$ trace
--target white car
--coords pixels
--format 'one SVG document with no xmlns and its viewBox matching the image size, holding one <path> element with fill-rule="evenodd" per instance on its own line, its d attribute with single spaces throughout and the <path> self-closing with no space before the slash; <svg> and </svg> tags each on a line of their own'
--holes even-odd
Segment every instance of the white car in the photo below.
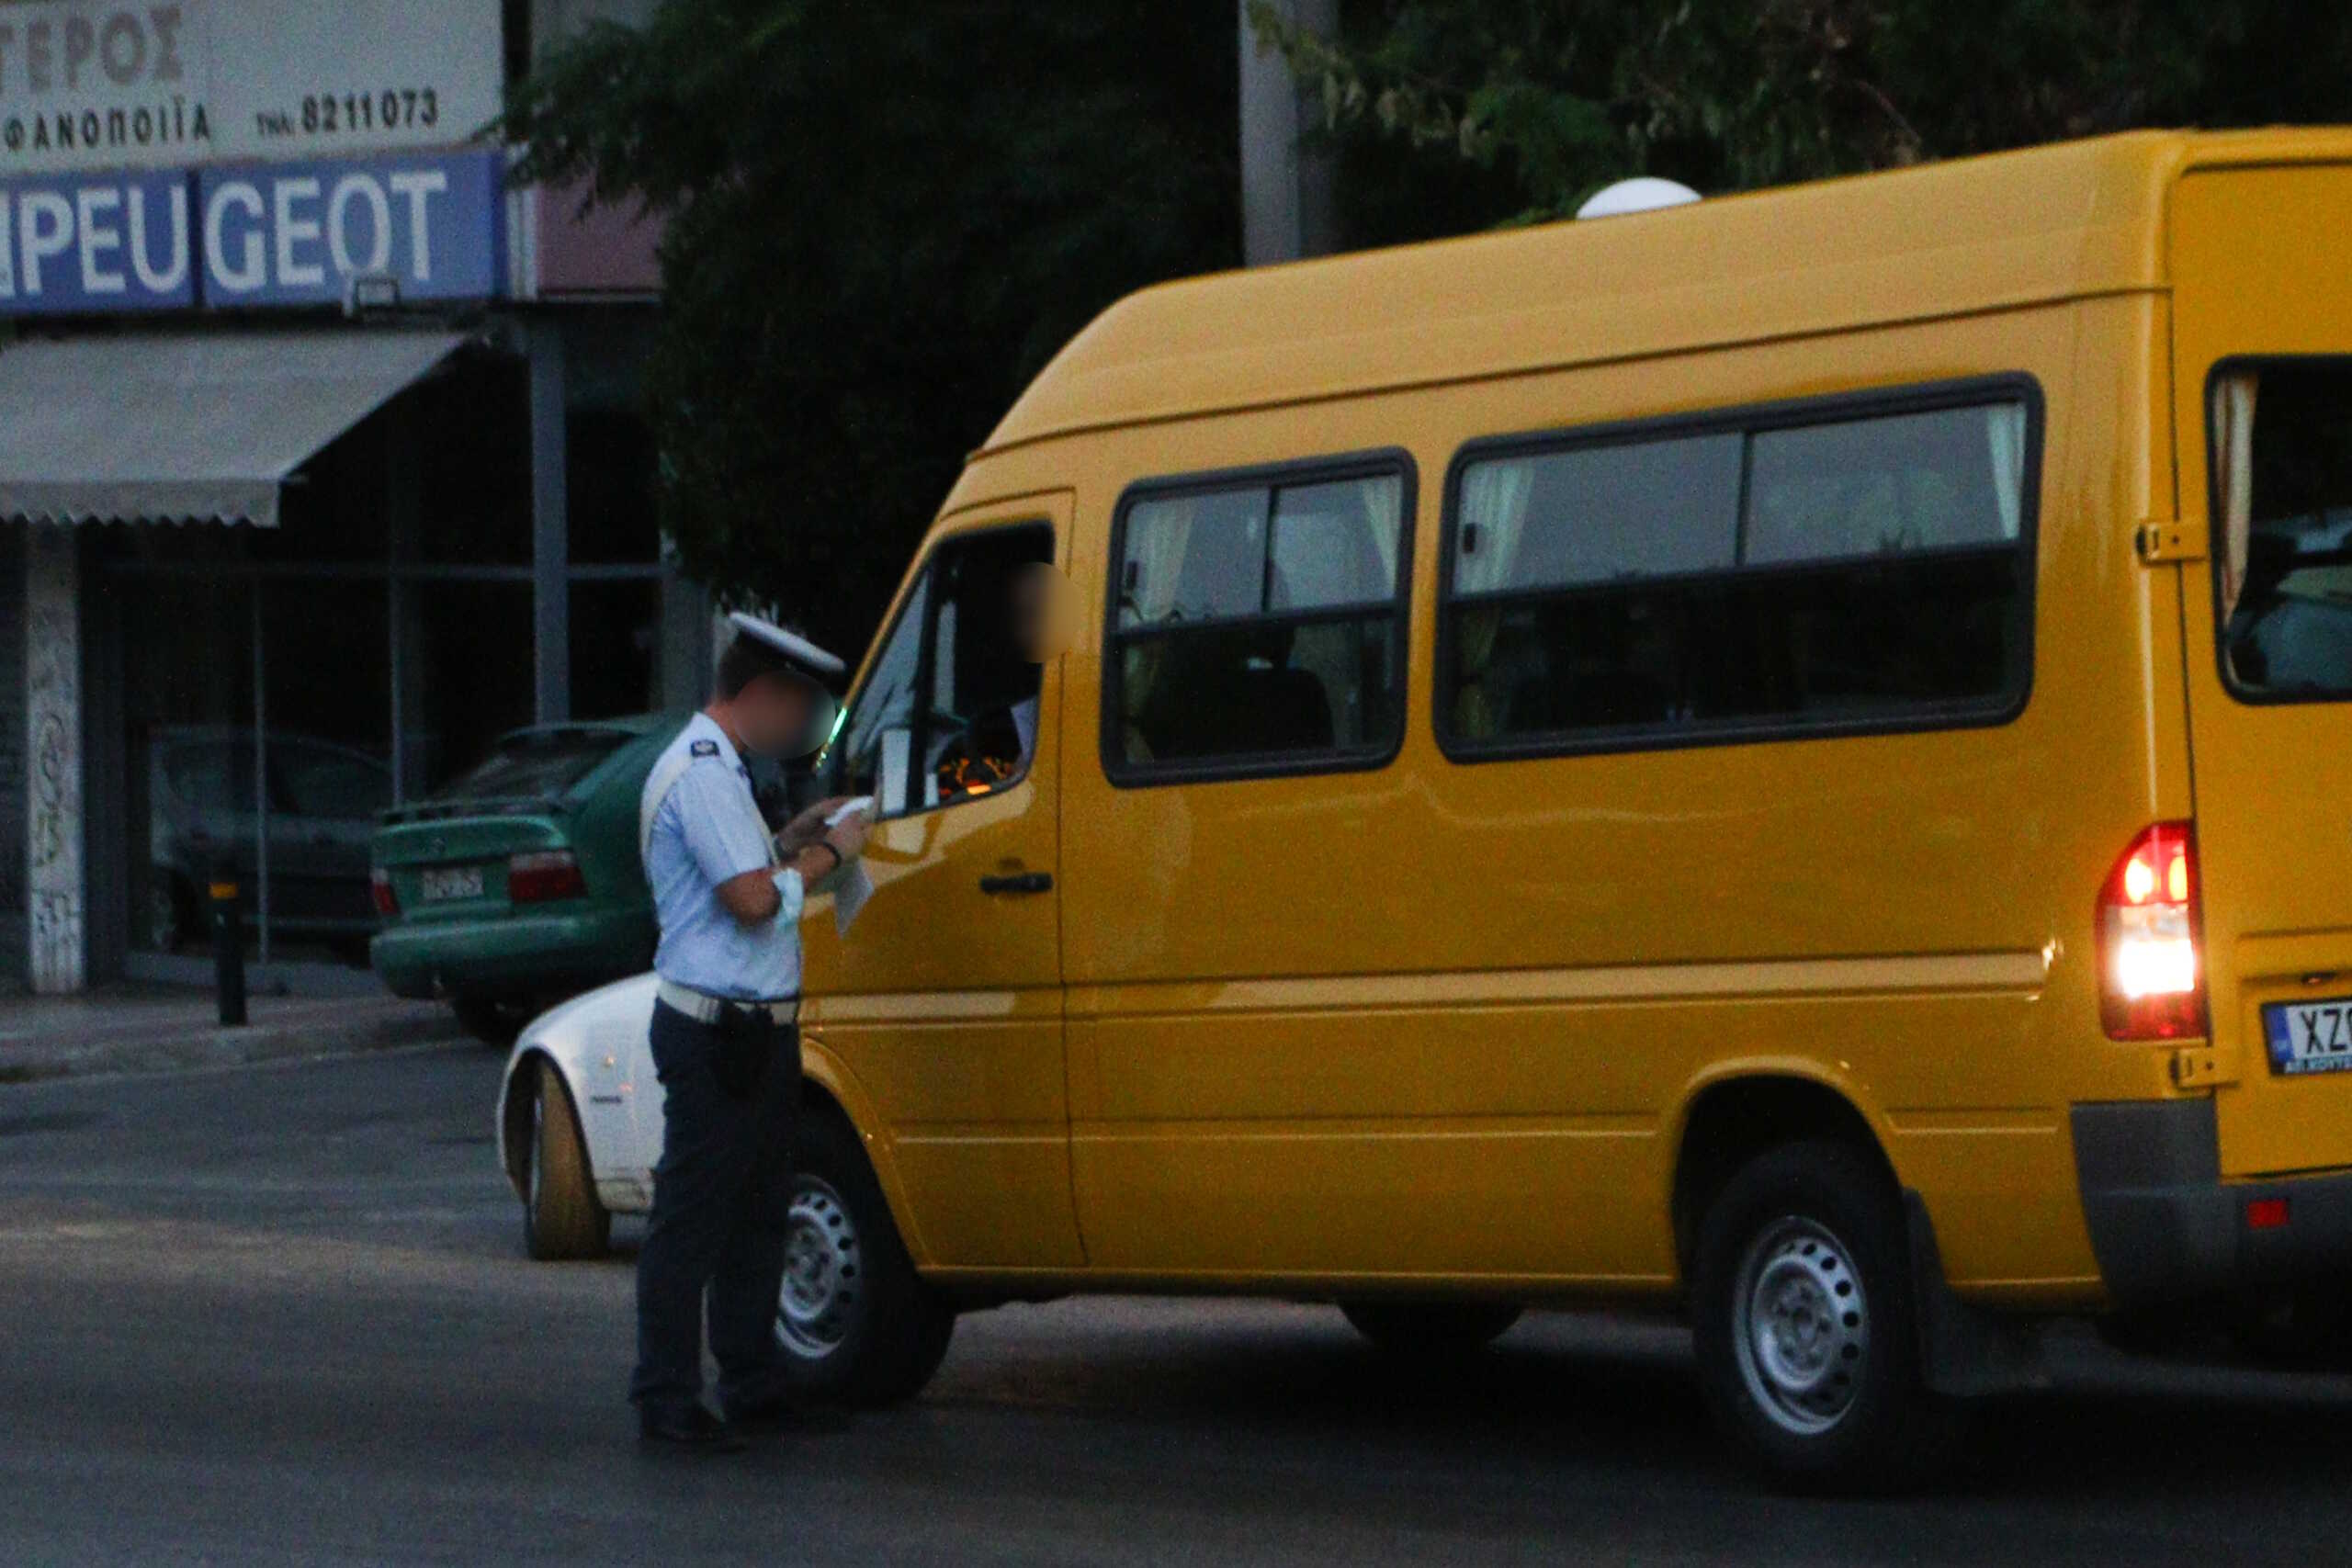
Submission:
<svg viewBox="0 0 2352 1568">
<path fill-rule="evenodd" d="M 599 1257 L 608 1247 L 611 1215 L 649 1211 L 662 1140 L 664 1093 L 650 1061 L 649 1030 L 658 981 L 648 975 L 603 987 L 541 1015 L 524 1029 L 507 1064 L 497 1115 L 501 1163 L 522 1201 L 526 1248 L 535 1259 Z M 955 1307 L 920 1281 L 856 1133 L 830 1103 L 810 1100 L 796 1131 L 795 1187 L 775 1332 L 804 1388 L 862 1403 L 885 1403 L 912 1395 L 937 1368 L 953 1332 Z"/>
</svg>

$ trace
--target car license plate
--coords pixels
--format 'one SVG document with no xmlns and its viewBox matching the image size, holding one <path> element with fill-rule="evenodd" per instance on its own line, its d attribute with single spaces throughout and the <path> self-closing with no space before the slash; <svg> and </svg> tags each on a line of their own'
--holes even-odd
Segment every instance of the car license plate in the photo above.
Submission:
<svg viewBox="0 0 2352 1568">
<path fill-rule="evenodd" d="M 481 867 L 468 867 L 425 870 L 421 874 L 420 892 L 423 901 L 435 902 L 479 898 L 484 892 L 484 880 Z"/>
<path fill-rule="evenodd" d="M 2352 1071 L 2352 998 L 2338 998 L 2302 1003 L 2267 1005 L 2263 1010 L 2266 1040 L 2274 1075 L 2295 1076 Z"/>
</svg>

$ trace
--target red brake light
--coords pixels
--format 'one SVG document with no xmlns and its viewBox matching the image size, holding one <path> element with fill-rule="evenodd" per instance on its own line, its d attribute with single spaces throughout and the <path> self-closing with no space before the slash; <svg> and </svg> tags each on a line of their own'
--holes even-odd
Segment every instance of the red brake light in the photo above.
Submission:
<svg viewBox="0 0 2352 1568">
<path fill-rule="evenodd" d="M 397 918 L 401 912 L 401 908 L 388 871 L 380 867 L 371 869 L 370 887 L 375 908 L 379 916 L 386 919 Z"/>
<path fill-rule="evenodd" d="M 584 897 L 588 890 L 574 853 L 567 849 L 514 854 L 509 861 L 508 900 L 514 905 L 545 902 Z"/>
<path fill-rule="evenodd" d="M 2145 829 L 2119 859 L 2100 892 L 2096 920 L 2099 942 L 2102 1023 L 2109 1038 L 2127 1041 L 2165 1040 L 2202 1035 L 2208 1029 L 2197 902 L 2199 888 L 2193 826 L 2186 822 L 2166 822 Z"/>
</svg>

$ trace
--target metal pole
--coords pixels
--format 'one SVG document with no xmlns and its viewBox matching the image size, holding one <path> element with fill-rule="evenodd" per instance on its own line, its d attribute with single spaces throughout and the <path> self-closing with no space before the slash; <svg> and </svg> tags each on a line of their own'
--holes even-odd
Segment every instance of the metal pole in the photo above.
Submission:
<svg viewBox="0 0 2352 1568">
<path fill-rule="evenodd" d="M 1262 51 L 1249 16 L 1251 0 L 1239 0 L 1240 129 L 1245 263 L 1253 266 L 1329 254 L 1338 247 L 1332 163 L 1329 151 L 1311 143 L 1317 118 L 1282 56 L 1272 49 Z M 1272 0 L 1274 9 L 1290 24 L 1327 38 L 1338 30 L 1338 0 Z"/>
<path fill-rule="evenodd" d="M 240 889 L 235 879 L 233 852 L 224 855 L 220 863 L 213 868 L 208 890 L 208 903 L 213 929 L 218 1021 L 224 1027 L 243 1027 L 248 1022 L 247 992 L 242 921 L 240 916 Z"/>
<path fill-rule="evenodd" d="M 266 965 L 271 952 L 269 842 L 270 822 L 266 732 L 267 721 L 262 581 L 257 575 L 252 581 L 251 609 L 254 726 L 254 788 L 256 813 L 256 883 L 258 961 Z"/>
<path fill-rule="evenodd" d="M 560 322 L 544 320 L 533 322 L 527 335 L 533 489 L 537 717 L 541 724 L 560 722 L 570 717 L 568 480 L 568 441 L 565 354 Z"/>
</svg>

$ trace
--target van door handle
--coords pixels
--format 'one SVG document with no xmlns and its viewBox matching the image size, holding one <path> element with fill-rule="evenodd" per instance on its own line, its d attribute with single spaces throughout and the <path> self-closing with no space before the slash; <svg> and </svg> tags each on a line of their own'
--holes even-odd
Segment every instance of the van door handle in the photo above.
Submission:
<svg viewBox="0 0 2352 1568">
<path fill-rule="evenodd" d="M 979 880 L 979 887 L 984 895 L 1035 895 L 1051 891 L 1054 878 L 1047 873 L 1035 872 L 1004 875 L 983 875 Z"/>
</svg>

